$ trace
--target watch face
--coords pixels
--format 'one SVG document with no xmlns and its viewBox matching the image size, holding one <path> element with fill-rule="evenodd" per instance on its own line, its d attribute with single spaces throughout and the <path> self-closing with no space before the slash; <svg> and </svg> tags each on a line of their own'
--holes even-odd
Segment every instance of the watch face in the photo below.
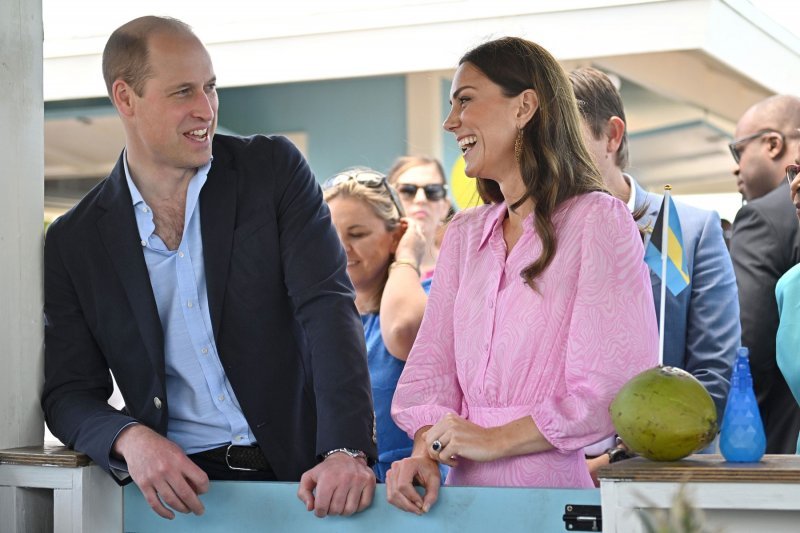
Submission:
<svg viewBox="0 0 800 533">
<path fill-rule="evenodd" d="M 609 458 L 609 463 L 614 463 L 634 457 L 628 453 L 624 448 L 616 448 L 608 452 Z"/>
</svg>

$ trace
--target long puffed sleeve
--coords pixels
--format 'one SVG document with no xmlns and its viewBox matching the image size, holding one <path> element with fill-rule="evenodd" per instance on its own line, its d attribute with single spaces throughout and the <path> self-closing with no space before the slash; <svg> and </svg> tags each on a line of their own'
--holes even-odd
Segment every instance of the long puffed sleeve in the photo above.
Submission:
<svg viewBox="0 0 800 533">
<path fill-rule="evenodd" d="M 643 260 L 643 247 L 630 213 L 622 203 L 610 198 L 603 198 L 594 205 L 577 205 L 576 209 L 585 208 L 581 225 L 568 224 L 560 240 L 580 239 L 579 267 L 569 319 L 563 324 L 567 328 L 563 359 L 563 379 L 552 380 L 554 390 L 532 406 L 532 415 L 543 436 L 557 448 L 572 450 L 603 438 L 613 431 L 608 408 L 619 389 L 637 373 L 657 365 L 658 332 L 648 270 Z"/>
</svg>

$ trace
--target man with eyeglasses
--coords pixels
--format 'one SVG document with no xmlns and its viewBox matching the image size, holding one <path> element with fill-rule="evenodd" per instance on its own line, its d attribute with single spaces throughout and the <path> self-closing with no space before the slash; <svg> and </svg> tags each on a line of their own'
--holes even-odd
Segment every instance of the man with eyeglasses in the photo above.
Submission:
<svg viewBox="0 0 800 533">
<path fill-rule="evenodd" d="M 779 320 L 775 291 L 776 282 L 783 274 L 800 261 L 800 233 L 786 178 L 786 167 L 794 162 L 800 143 L 800 98 L 788 95 L 776 95 L 755 104 L 744 113 L 737 124 L 734 140 L 728 145 L 736 165 L 733 172 L 745 203 L 734 220 L 730 249 L 737 280 L 741 313 L 742 345 L 750 348 L 750 361 L 756 395 L 767 436 L 766 453 L 794 453 L 800 428 L 800 411 L 776 363 L 776 334 Z"/>
<path fill-rule="evenodd" d="M 721 419 L 729 387 L 728 379 L 740 340 L 739 307 L 733 270 L 723 237 L 719 217 L 716 213 L 676 202 L 682 228 L 684 249 L 691 280 L 690 285 L 676 296 L 666 290 L 664 364 L 684 369 L 694 375 L 705 386 L 714 401 Z M 628 153 L 625 114 L 620 94 L 607 75 L 593 68 L 581 68 L 571 72 L 570 77 L 581 114 L 585 142 L 602 175 L 605 184 L 612 194 L 628 204 L 630 211 L 643 214 L 637 223 L 644 227 L 654 224 L 662 203 L 662 196 L 645 191 L 625 170 L 628 163 Z M 598 467 L 626 456 L 619 448 L 612 448 L 588 463 L 593 473 Z M 651 271 L 651 280 L 656 310 L 660 309 L 661 280 Z M 594 457 L 601 449 L 587 449 L 587 454 Z"/>
</svg>

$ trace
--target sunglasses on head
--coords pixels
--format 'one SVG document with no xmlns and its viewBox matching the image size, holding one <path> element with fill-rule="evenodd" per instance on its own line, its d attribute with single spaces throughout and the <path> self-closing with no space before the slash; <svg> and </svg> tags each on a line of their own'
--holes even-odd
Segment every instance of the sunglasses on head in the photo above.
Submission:
<svg viewBox="0 0 800 533">
<path fill-rule="evenodd" d="M 790 185 L 795 178 L 800 172 L 800 165 L 796 164 L 793 164 L 786 167 L 786 178 Z"/>
<path fill-rule="evenodd" d="M 327 179 L 322 186 L 323 190 L 331 189 L 351 180 L 355 181 L 359 184 L 371 188 L 383 188 L 388 194 L 398 213 L 399 218 L 406 215 L 396 191 L 388 183 L 387 179 L 383 174 L 369 170 L 345 170 Z"/>
<path fill-rule="evenodd" d="M 416 197 L 419 188 L 423 189 L 426 199 L 430 201 L 437 201 L 445 198 L 447 191 L 447 187 L 442 184 L 430 184 L 422 186 L 409 183 L 396 184 L 396 188 L 400 195 L 408 199 L 412 199 Z"/>
</svg>

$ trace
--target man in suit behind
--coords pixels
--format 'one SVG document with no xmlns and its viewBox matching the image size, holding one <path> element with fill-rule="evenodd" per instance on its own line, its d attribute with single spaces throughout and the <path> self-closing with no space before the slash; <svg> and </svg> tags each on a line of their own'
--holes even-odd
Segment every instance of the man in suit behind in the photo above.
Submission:
<svg viewBox="0 0 800 533">
<path fill-rule="evenodd" d="M 767 437 L 766 453 L 794 453 L 800 428 L 800 411 L 777 365 L 775 351 L 776 335 L 779 321 L 775 290 L 778 279 L 800 260 L 800 232 L 785 175 L 785 167 L 793 163 L 800 143 L 800 98 L 787 95 L 776 95 L 755 104 L 746 111 L 737 124 L 734 141 L 730 143 L 731 152 L 737 165 L 734 170 L 739 191 L 747 203 L 739 211 L 734 221 L 731 242 L 731 254 L 736 275 L 741 306 L 742 345 L 749 348 L 754 387 Z"/>
<path fill-rule="evenodd" d="M 41 402 L 50 428 L 63 442 L 87 454 L 122 483 L 133 479 L 157 514 L 172 519 L 173 511 L 203 513 L 198 495 L 206 491 L 209 479 L 300 480 L 299 498 L 318 515 L 351 514 L 370 505 L 376 481 L 367 463 L 375 459 L 372 407 L 363 333 L 346 270 L 346 260 L 316 180 L 298 150 L 285 139 L 257 136 L 246 138 L 215 135 L 218 103 L 214 70 L 208 52 L 187 25 L 174 19 L 142 16 L 114 31 L 104 50 L 103 67 L 108 93 L 123 123 L 127 143 L 114 170 L 76 206 L 50 226 L 45 244 L 45 384 Z M 108 406 L 112 372 L 126 403 L 122 412 Z"/>
<path fill-rule="evenodd" d="M 720 421 L 724 411 L 729 385 L 729 377 L 740 339 L 739 311 L 736 284 L 730 258 L 723 238 L 719 216 L 715 213 L 676 202 L 683 238 L 683 248 L 691 281 L 688 287 L 675 296 L 667 289 L 665 307 L 664 364 L 684 369 L 696 377 L 705 387 L 714 400 Z M 571 72 L 570 76 L 582 116 L 585 141 L 611 193 L 627 204 L 632 212 L 641 214 L 638 224 L 643 227 L 653 227 L 662 203 L 663 196 L 646 192 L 630 175 L 624 173 L 628 160 L 625 114 L 618 90 L 604 73 L 592 68 L 581 68 Z M 660 309 L 661 279 L 651 271 L 651 281 L 657 313 Z M 593 468 L 604 461 L 605 455 L 592 463 Z"/>
</svg>

